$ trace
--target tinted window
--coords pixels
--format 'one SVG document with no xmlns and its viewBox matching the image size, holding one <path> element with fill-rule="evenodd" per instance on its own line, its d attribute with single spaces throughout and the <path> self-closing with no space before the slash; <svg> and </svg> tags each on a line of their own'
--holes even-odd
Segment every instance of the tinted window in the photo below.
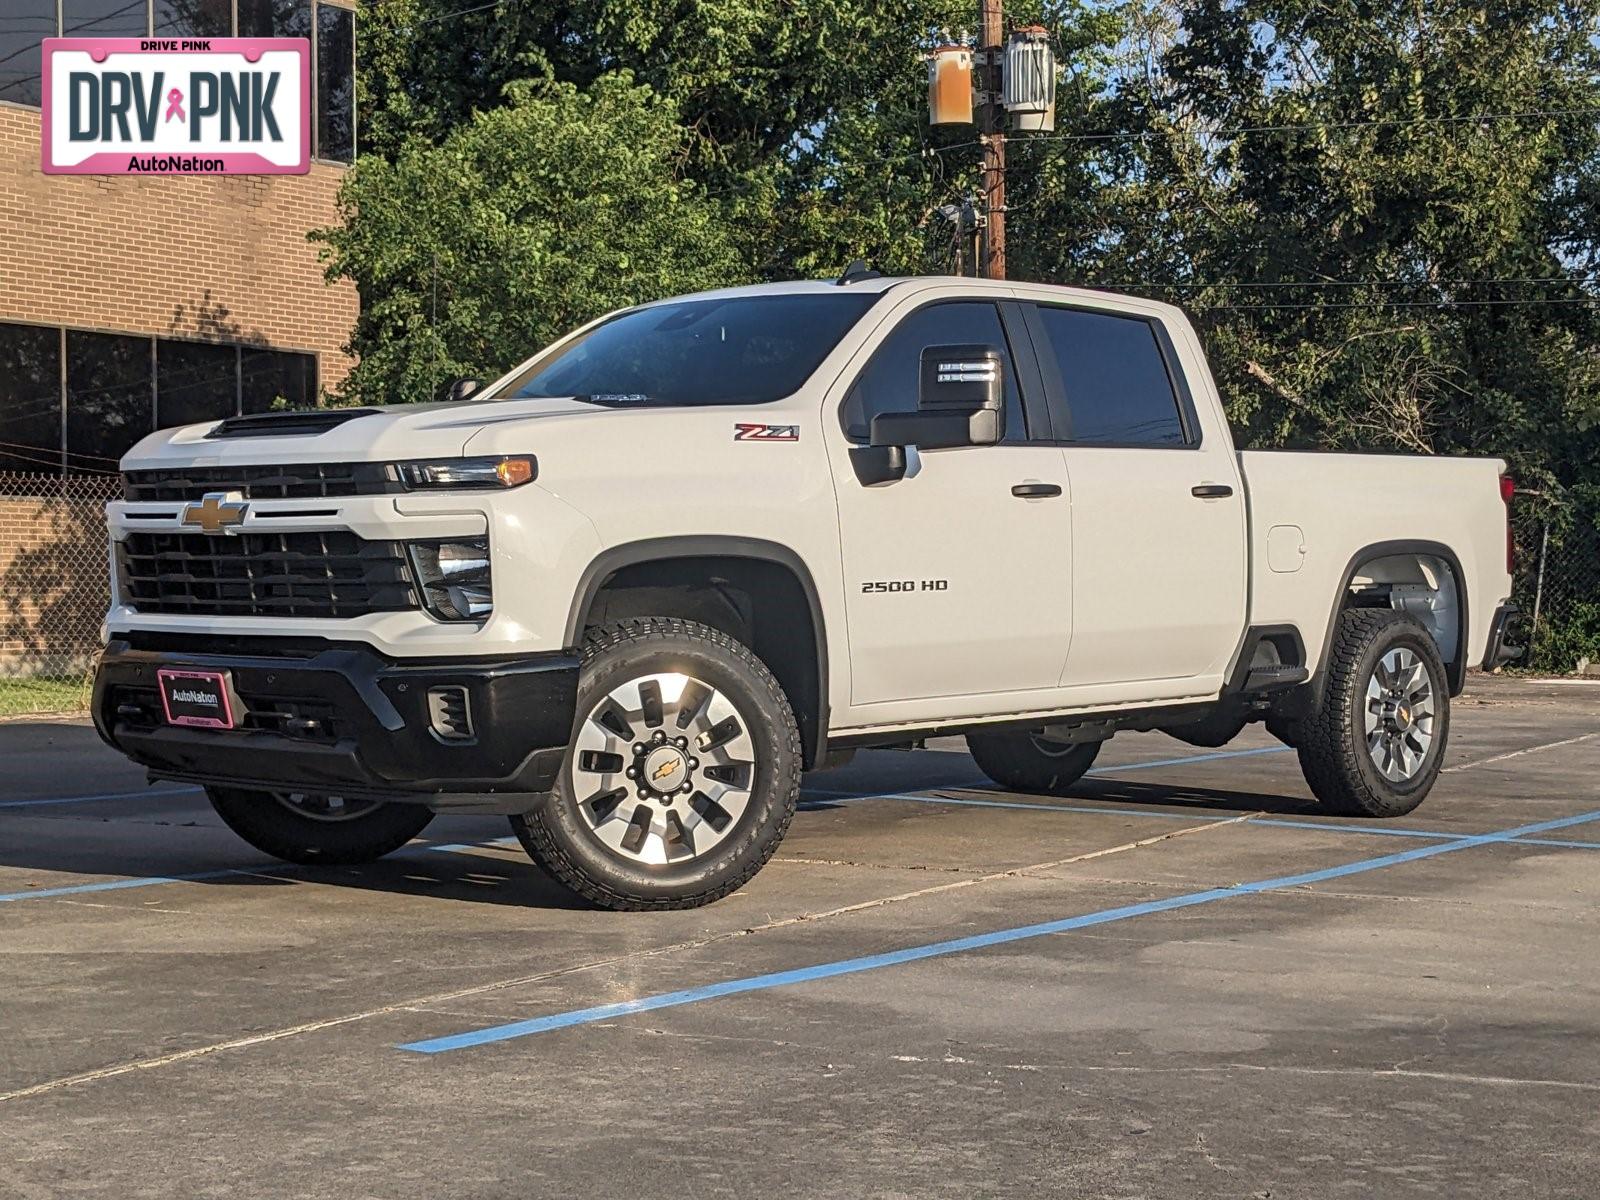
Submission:
<svg viewBox="0 0 1600 1200">
<path fill-rule="evenodd" d="M 318 7 L 317 24 L 317 109 L 318 157 L 347 162 L 353 159 L 355 150 L 354 63 L 353 12 L 325 4 Z"/>
<path fill-rule="evenodd" d="M 871 418 L 884 412 L 911 412 L 918 407 L 921 352 L 928 346 L 977 343 L 999 347 L 1003 358 L 1005 413 L 1004 442 L 1018 442 L 1027 440 L 1016 376 L 997 308 L 988 302 L 949 302 L 923 308 L 902 319 L 876 351 L 845 400 L 842 419 L 850 440 L 864 443 L 869 439 Z"/>
<path fill-rule="evenodd" d="M 739 297 L 676 302 L 625 312 L 539 359 L 496 398 L 579 396 L 614 406 L 681 406 L 768 403 L 794 393 L 876 297 L 873 293 L 839 293 Z"/>
<path fill-rule="evenodd" d="M 226 37 L 232 34 L 232 0 L 154 0 L 154 32 L 156 37 Z"/>
<path fill-rule="evenodd" d="M 1070 309 L 1039 306 L 1038 312 L 1058 367 L 1071 419 L 1072 441 L 1087 443 L 1183 445 L 1186 439 L 1170 377 L 1152 325 L 1148 321 Z"/>
<path fill-rule="evenodd" d="M 67 406 L 66 437 L 69 466 L 84 469 L 113 469 L 117 459 L 153 429 L 151 340 L 147 338 L 67 331 Z"/>
<path fill-rule="evenodd" d="M 237 352 L 234 347 L 184 341 L 160 340 L 157 346 L 157 428 L 163 428 L 215 420 L 234 415 L 237 409 Z"/>
<path fill-rule="evenodd" d="M 38 106 L 41 98 L 41 41 L 56 34 L 56 0 L 7 0 L 0 8 L 0 100 Z"/>
<path fill-rule="evenodd" d="M 62 434 L 59 354 L 60 336 L 59 329 L 0 324 L 0 470 L 34 473 L 60 471 Z"/>
<path fill-rule="evenodd" d="M 243 412 L 247 414 L 264 412 L 280 408 L 306 408 L 314 406 L 317 398 L 317 362 L 313 355 L 245 348 L 241 354 Z"/>
<path fill-rule="evenodd" d="M 147 34 L 148 6 L 146 0 L 62 0 L 63 35 L 86 37 L 143 36 Z"/>
<path fill-rule="evenodd" d="M 310 37 L 311 20 L 310 11 L 310 0 L 238 0 L 238 35 L 242 37 Z"/>
</svg>

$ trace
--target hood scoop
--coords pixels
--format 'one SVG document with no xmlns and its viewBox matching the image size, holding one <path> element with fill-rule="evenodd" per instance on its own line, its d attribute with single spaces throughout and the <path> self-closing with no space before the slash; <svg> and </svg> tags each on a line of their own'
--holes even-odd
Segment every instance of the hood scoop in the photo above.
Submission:
<svg viewBox="0 0 1600 1200">
<path fill-rule="evenodd" d="M 376 408 L 347 408 L 263 413 L 225 419 L 204 436 L 211 439 L 258 437 L 317 436 L 354 419 L 379 413 Z"/>
</svg>

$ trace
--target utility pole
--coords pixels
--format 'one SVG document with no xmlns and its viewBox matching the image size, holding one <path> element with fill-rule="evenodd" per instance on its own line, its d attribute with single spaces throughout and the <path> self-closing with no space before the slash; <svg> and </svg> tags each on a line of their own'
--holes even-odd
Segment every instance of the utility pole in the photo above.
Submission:
<svg viewBox="0 0 1600 1200">
<path fill-rule="evenodd" d="M 980 135 L 983 147 L 982 190 L 986 220 L 980 262 L 980 275 L 992 279 L 1004 279 L 1006 275 L 1005 164 L 1004 110 L 1001 103 L 1004 44 L 1003 14 L 1000 0 L 979 0 L 980 30 L 979 47 L 983 100 L 980 111 Z"/>
</svg>

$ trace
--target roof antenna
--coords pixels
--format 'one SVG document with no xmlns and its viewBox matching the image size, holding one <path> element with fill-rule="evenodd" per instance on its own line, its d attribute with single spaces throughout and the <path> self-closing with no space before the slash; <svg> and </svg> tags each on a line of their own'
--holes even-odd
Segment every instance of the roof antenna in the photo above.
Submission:
<svg viewBox="0 0 1600 1200">
<path fill-rule="evenodd" d="M 882 273 L 868 265 L 865 260 L 858 258 L 850 262 L 836 281 L 836 286 L 847 286 L 853 283 L 869 279 L 882 277 Z"/>
</svg>

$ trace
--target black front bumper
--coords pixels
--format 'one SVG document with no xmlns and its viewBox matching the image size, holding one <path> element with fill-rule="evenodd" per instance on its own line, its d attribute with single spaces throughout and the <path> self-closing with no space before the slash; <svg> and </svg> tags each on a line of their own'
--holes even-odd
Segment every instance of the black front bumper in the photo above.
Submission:
<svg viewBox="0 0 1600 1200">
<path fill-rule="evenodd" d="M 440 807 L 492 807 L 490 797 L 528 797 L 551 790 L 572 732 L 578 671 L 577 654 L 564 652 L 503 659 L 392 660 L 360 644 L 269 640 L 219 646 L 210 639 L 113 639 L 104 651 L 95 679 L 92 714 L 101 737 L 159 778 L 277 790 L 293 789 L 416 801 Z M 227 671 L 244 706 L 240 727 L 226 731 L 178 727 L 165 724 L 155 672 L 163 667 Z M 473 721 L 470 738 L 444 738 L 435 731 L 428 698 L 431 688 L 465 688 Z"/>
</svg>

